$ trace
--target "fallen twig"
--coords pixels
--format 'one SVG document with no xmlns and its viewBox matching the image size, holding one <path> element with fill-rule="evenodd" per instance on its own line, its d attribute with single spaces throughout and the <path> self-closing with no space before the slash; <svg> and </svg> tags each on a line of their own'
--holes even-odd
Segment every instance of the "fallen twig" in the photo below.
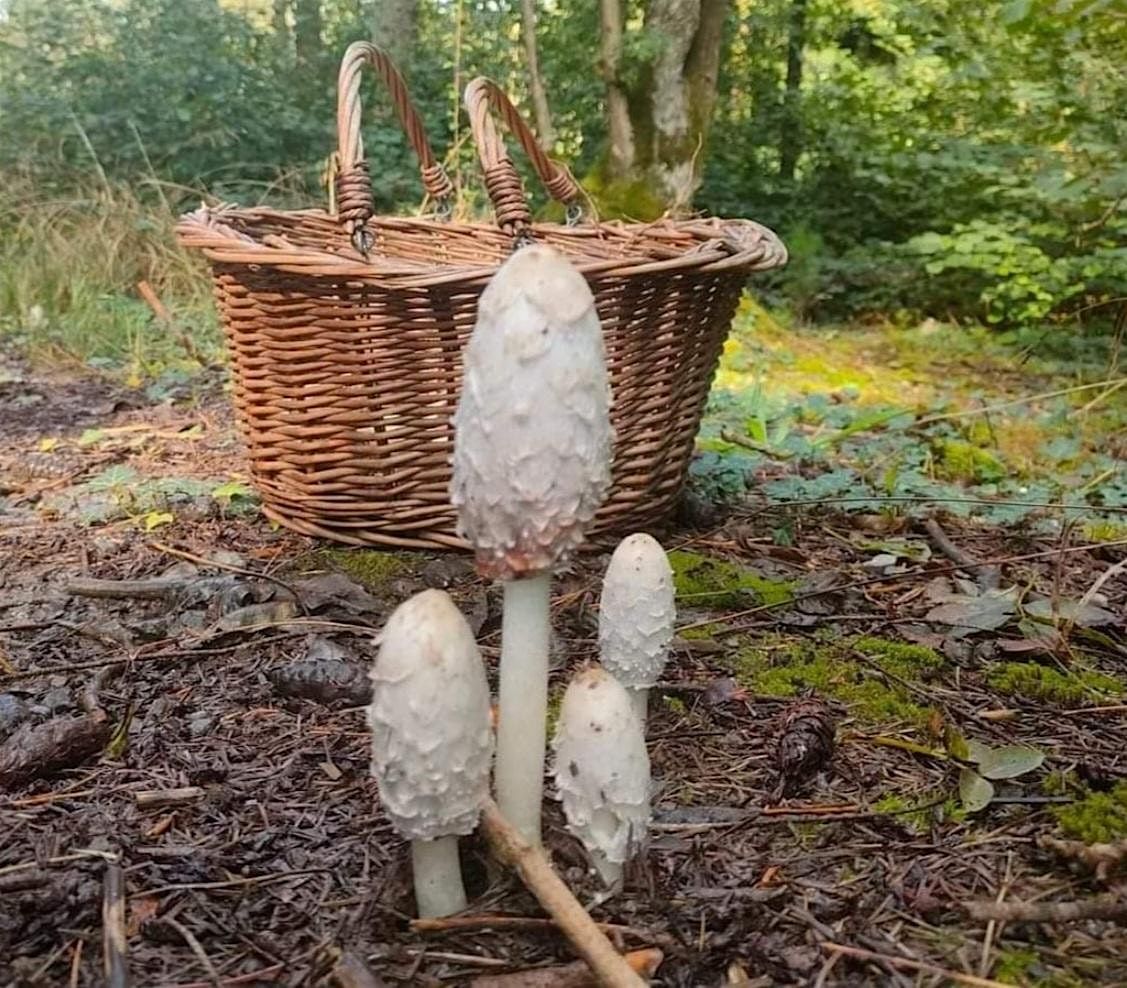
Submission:
<svg viewBox="0 0 1127 988">
<path fill-rule="evenodd" d="M 152 808 L 173 805 L 178 805 L 196 800 L 205 794 L 203 787 L 193 786 L 161 790 L 139 790 L 134 792 L 134 798 L 138 808 Z"/>
<path fill-rule="evenodd" d="M 929 517 L 924 520 L 924 527 L 930 539 L 943 554 L 976 577 L 982 590 L 997 590 L 1000 584 L 1000 568 L 992 565 L 986 565 L 977 561 L 966 552 L 951 541 L 936 519 Z"/>
<path fill-rule="evenodd" d="M 827 941 L 821 944 L 822 950 L 861 960 L 866 960 L 890 966 L 934 974 L 973 988 L 1007 988 L 1004 983 L 989 979 L 946 969 L 934 965 L 904 957 L 896 956 Z"/>
<path fill-rule="evenodd" d="M 162 921 L 178 933 L 195 956 L 209 976 L 210 982 L 215 988 L 222 988 L 222 983 L 214 965 L 199 941 L 190 930 L 170 915 L 165 917 Z"/>
<path fill-rule="evenodd" d="M 474 988 L 595 988 L 598 984 L 587 965 L 581 961 L 569 964 L 530 969 L 499 975 L 486 975 L 474 979 L 469 983 Z M 655 947 L 631 952 L 624 955 L 624 959 L 636 973 L 648 982 L 662 962 L 664 954 Z"/>
<path fill-rule="evenodd" d="M 269 582 L 288 592 L 296 602 L 303 615 L 308 615 L 309 611 L 297 590 L 290 584 L 270 574 L 261 572 L 201 556 L 173 547 L 161 542 L 155 541 L 150 543 L 151 547 L 159 551 L 198 565 L 221 570 Z"/>
<path fill-rule="evenodd" d="M 1127 898 L 1115 893 L 1086 900 L 1025 902 L 1021 901 L 996 902 L 992 901 L 967 902 L 963 908 L 972 919 L 1017 922 L 1068 922 L 1097 919 L 1106 920 L 1119 920 L 1127 918 Z"/>
<path fill-rule="evenodd" d="M 637 988 L 646 984 L 616 950 L 564 883 L 557 876 L 544 852 L 530 844 L 507 822 L 493 800 L 487 799 L 483 808 L 481 822 L 482 829 L 498 858 L 515 869 L 525 884 L 555 921 L 606 988 Z"/>
<path fill-rule="evenodd" d="M 64 585 L 64 591 L 71 595 L 97 598 L 152 599 L 156 600 L 163 599 L 181 590 L 196 580 L 196 577 L 156 577 L 137 580 L 110 580 L 91 578 L 74 578 Z"/>
<path fill-rule="evenodd" d="M 103 924 L 103 963 L 106 988 L 128 988 L 130 983 L 127 960 L 128 945 L 125 930 L 125 888 L 123 871 L 120 862 L 107 862 L 104 879 L 102 918 Z"/>
</svg>

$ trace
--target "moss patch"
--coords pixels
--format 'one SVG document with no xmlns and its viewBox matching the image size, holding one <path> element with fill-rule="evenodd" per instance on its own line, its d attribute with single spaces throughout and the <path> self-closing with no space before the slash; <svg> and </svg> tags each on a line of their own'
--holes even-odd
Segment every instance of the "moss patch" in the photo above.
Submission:
<svg viewBox="0 0 1127 988">
<path fill-rule="evenodd" d="M 842 702 L 849 707 L 850 714 L 860 722 L 874 724 L 907 723 L 924 726 L 932 710 L 915 702 L 909 690 L 893 680 L 887 680 L 867 664 L 854 657 L 838 643 L 801 643 L 767 650 L 752 645 L 739 650 L 731 660 L 732 672 L 739 683 L 753 692 L 776 696 L 795 696 L 810 690 Z M 942 663 L 939 657 L 928 650 L 910 646 L 901 646 L 914 650 L 906 656 L 902 653 L 887 667 L 905 680 Z M 899 643 L 867 638 L 850 643 L 854 648 L 859 644 L 871 651 L 896 650 Z"/>
<path fill-rule="evenodd" d="M 1127 524 L 1108 520 L 1102 520 L 1085 523 L 1082 529 L 1084 538 L 1088 541 L 1097 542 L 1111 542 L 1127 539 Z"/>
<path fill-rule="evenodd" d="M 717 623 L 712 623 L 693 627 L 687 628 L 679 633 L 680 637 L 686 640 L 697 640 L 712 641 L 723 626 Z"/>
<path fill-rule="evenodd" d="M 358 550 L 333 548 L 318 551 L 315 556 L 320 562 L 342 572 L 369 590 L 378 590 L 385 587 L 389 580 L 411 574 L 419 560 L 414 554 L 367 550 Z"/>
<path fill-rule="evenodd" d="M 997 956 L 993 974 L 993 979 L 1008 984 L 1023 986 L 1029 984 L 1029 977 L 1030 971 L 1039 960 L 1036 951 L 1026 948 L 1000 951 Z"/>
<path fill-rule="evenodd" d="M 1033 662 L 1008 662 L 994 666 L 987 672 L 986 679 L 988 685 L 1000 692 L 1059 703 L 1078 703 L 1091 698 L 1121 695 L 1124 685 L 1115 677 L 1090 670 L 1074 669 L 1067 675 L 1056 669 Z"/>
<path fill-rule="evenodd" d="M 944 479 L 976 484 L 1001 480 L 1006 474 L 1006 469 L 1003 463 L 990 451 L 965 441 L 942 439 L 933 446 L 937 472 Z"/>
<path fill-rule="evenodd" d="M 1110 792 L 1092 793 L 1082 800 L 1066 806 L 1054 807 L 1052 811 L 1062 829 L 1067 836 L 1089 843 L 1107 843 L 1127 837 L 1127 782 L 1119 782 Z"/>
<path fill-rule="evenodd" d="M 678 600 L 690 606 L 713 607 L 737 607 L 751 602 L 768 605 L 783 604 L 793 599 L 796 584 L 792 581 L 767 579 L 732 562 L 684 550 L 676 550 L 667 554 L 674 576 L 674 584 Z"/>
<path fill-rule="evenodd" d="M 924 646 L 874 637 L 864 637 L 852 642 L 852 648 L 870 658 L 886 671 L 905 679 L 928 678 L 939 671 L 944 665 L 944 658 L 933 649 Z"/>
<path fill-rule="evenodd" d="M 931 801 L 923 796 L 912 799 L 890 792 L 877 800 L 871 807 L 874 812 L 891 814 L 893 819 L 915 835 L 930 832 L 934 807 L 916 810 L 912 807 Z"/>
</svg>

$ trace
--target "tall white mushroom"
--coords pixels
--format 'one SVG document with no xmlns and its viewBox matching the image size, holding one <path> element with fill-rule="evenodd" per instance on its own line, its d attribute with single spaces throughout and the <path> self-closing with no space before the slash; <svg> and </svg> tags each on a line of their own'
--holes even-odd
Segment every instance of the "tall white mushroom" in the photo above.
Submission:
<svg viewBox="0 0 1127 988">
<path fill-rule="evenodd" d="M 555 751 L 555 779 L 570 831 L 582 841 L 606 887 L 617 888 L 621 883 L 624 863 L 644 847 L 650 818 L 650 767 L 643 730 L 626 689 L 604 669 L 595 665 L 578 674 L 568 686 L 562 703 L 553 746 Z"/>
<path fill-rule="evenodd" d="M 442 916 L 465 909 L 466 899 L 460 869 L 457 837 L 475 830 L 483 800 L 488 797 L 490 767 L 493 751 L 489 689 L 482 660 L 469 625 L 446 592 L 431 589 L 415 595 L 395 609 L 384 628 L 379 652 L 371 673 L 373 696 L 367 715 L 372 737 L 372 773 L 378 782 L 382 805 L 395 830 L 411 841 L 416 899 L 420 916 Z"/>
<path fill-rule="evenodd" d="M 629 690 L 639 719 L 644 727 L 646 720 L 648 691 L 657 682 L 666 663 L 675 623 L 675 591 L 672 570 L 662 546 L 649 534 L 637 533 L 624 538 L 617 547 L 605 573 L 600 603 L 599 626 L 600 655 L 603 666 Z"/>
<path fill-rule="evenodd" d="M 582 275 L 556 249 L 532 244 L 516 251 L 500 268 L 481 295 L 476 325 L 464 354 L 464 379 L 455 418 L 452 496 L 463 535 L 474 546 L 478 573 L 504 582 L 496 789 L 500 809 L 529 842 L 539 844 L 545 749 L 551 570 L 577 547 L 610 486 L 613 435 L 609 422 L 610 393 L 602 332 L 591 291 Z"/>
</svg>

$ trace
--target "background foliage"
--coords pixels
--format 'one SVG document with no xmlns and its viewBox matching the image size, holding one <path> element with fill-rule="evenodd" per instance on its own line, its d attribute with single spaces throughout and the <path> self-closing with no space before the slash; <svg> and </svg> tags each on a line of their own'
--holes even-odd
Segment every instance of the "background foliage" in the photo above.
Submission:
<svg viewBox="0 0 1127 988">
<path fill-rule="evenodd" d="M 1127 14 L 1112 0 L 1006 0 L 985 16 L 982 4 L 963 0 L 736 0 L 728 6 L 715 117 L 697 208 L 720 214 L 754 217 L 781 231 L 793 252 L 793 264 L 765 285 L 767 300 L 805 320 L 833 320 L 869 313 L 954 318 L 1012 327 L 1073 318 L 1109 322 L 1127 288 L 1127 121 L 1127 74 L 1123 59 Z M 322 202 L 324 161 L 334 145 L 334 84 L 339 57 L 348 41 L 369 36 L 375 0 L 9 0 L 0 6 L 0 264 L 0 315 L 25 321 L 32 305 L 45 306 L 47 318 L 146 277 L 183 299 L 193 296 L 183 262 L 170 264 L 169 218 L 202 196 L 293 205 Z M 489 73 L 523 101 L 527 90 L 516 0 L 420 0 L 416 43 L 404 67 L 436 148 L 447 149 L 463 188 L 463 209 L 481 208 L 480 192 L 454 93 L 474 74 Z M 557 135 L 556 151 L 580 176 L 593 172 L 604 150 L 603 84 L 597 72 L 598 1 L 540 3 L 538 43 Z M 382 212 L 416 207 L 420 189 L 402 136 L 372 87 L 366 140 Z M 138 248 L 45 293 L 37 280 L 47 262 L 70 245 L 77 264 L 107 237 Z M 642 72 L 664 40 L 640 25 L 643 4 L 629 0 L 625 74 Z M 107 230 L 106 209 L 125 216 L 126 229 Z M 99 237 L 80 242 L 94 215 L 103 224 Z M 29 254 L 40 258 L 31 275 L 14 272 Z"/>
</svg>

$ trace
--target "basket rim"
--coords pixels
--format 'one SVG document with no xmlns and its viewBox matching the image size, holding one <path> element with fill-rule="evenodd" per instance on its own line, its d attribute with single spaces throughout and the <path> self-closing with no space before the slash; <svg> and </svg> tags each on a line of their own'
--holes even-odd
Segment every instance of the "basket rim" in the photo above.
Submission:
<svg viewBox="0 0 1127 988">
<path fill-rule="evenodd" d="M 772 230 L 752 220 L 714 218 L 662 219 L 650 222 L 598 221 L 571 226 L 557 223 L 533 223 L 530 236 L 561 246 L 571 243 L 584 248 L 580 256 L 569 255 L 576 268 L 589 279 L 629 277 L 661 273 L 684 272 L 748 274 L 780 267 L 788 260 L 785 245 Z M 199 250 L 213 263 L 257 266 L 305 276 L 360 279 L 397 288 L 431 287 L 454 283 L 483 284 L 496 272 L 498 261 L 436 263 L 372 252 L 367 258 L 348 246 L 336 251 L 292 244 L 277 234 L 258 239 L 235 228 L 232 223 L 261 224 L 279 221 L 339 225 L 339 218 L 321 209 L 281 210 L 269 207 L 241 207 L 224 204 L 199 208 L 180 217 L 175 229 L 181 245 Z M 367 225 L 390 232 L 474 240 L 483 235 L 494 241 L 506 235 L 493 223 L 444 220 L 427 217 L 376 216 Z"/>
</svg>

